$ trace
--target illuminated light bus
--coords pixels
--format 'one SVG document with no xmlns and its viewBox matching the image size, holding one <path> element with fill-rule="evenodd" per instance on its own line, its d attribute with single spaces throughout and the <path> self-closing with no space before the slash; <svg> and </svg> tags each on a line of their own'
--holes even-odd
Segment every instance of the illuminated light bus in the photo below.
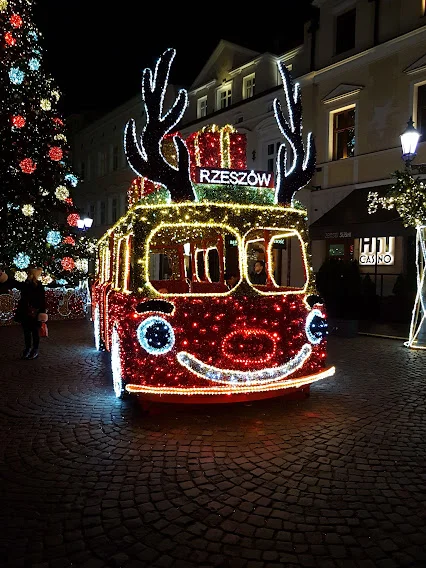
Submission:
<svg viewBox="0 0 426 568">
<path fill-rule="evenodd" d="M 154 74 L 145 69 L 142 93 L 146 104 L 146 90 L 150 89 L 149 101 L 158 98 L 161 119 L 155 120 L 153 113 L 145 113 L 150 117 L 139 144 L 132 121 L 127 125 L 124 144 L 129 163 L 138 175 L 162 187 L 133 200 L 130 209 L 98 242 L 97 273 L 92 296 L 92 312 L 96 347 L 110 352 L 114 391 L 117 397 L 133 394 L 146 401 L 205 403 L 231 402 L 280 396 L 297 391 L 308 394 L 311 383 L 334 374 L 335 368 L 327 365 L 327 323 L 324 307 L 316 296 L 309 256 L 306 211 L 292 204 L 291 177 L 278 175 L 276 186 L 270 188 L 269 177 L 252 175 L 252 179 L 265 179 L 264 187 L 227 184 L 233 172 L 228 159 L 228 175 L 214 177 L 226 182 L 221 186 L 195 183 L 197 168 L 206 166 L 191 163 L 190 143 L 175 135 L 173 139 L 176 150 L 175 164 L 165 159 L 161 144 L 165 132 L 170 132 L 180 117 L 177 108 L 186 108 L 186 98 L 181 93 L 168 115 L 162 115 L 162 99 L 175 50 L 167 50 L 159 60 Z M 303 154 L 297 182 L 311 178 L 315 160 L 313 146 L 308 143 L 311 153 Z M 261 259 L 266 267 L 262 283 L 253 273 L 254 263 Z M 240 172 L 245 163 L 238 144 L 233 145 Z M 278 102 L 275 113 L 285 135 L 287 131 Z M 215 127 L 203 131 L 221 137 L 225 130 Z M 285 151 L 283 147 L 279 153 L 279 168 L 285 164 Z M 293 89 L 288 73 L 280 67 L 287 86 Z M 293 148 L 305 150 L 291 133 Z M 154 164 L 160 157 L 164 163 L 160 173 Z M 237 133 L 230 126 L 225 133 L 225 138 Z M 202 136 L 198 141 L 197 156 L 199 161 Z M 233 179 L 250 179 L 249 173 Z M 203 182 L 211 179 L 203 172 Z M 300 96 L 290 100 L 296 104 Z"/>
</svg>

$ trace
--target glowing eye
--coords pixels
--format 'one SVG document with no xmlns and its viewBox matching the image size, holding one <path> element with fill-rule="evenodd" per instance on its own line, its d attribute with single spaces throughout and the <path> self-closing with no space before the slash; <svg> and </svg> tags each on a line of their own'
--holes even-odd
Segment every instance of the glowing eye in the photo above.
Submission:
<svg viewBox="0 0 426 568">
<path fill-rule="evenodd" d="M 317 309 L 313 309 L 309 314 L 306 319 L 305 330 L 307 337 L 312 344 L 317 344 L 321 342 L 324 337 L 328 334 L 328 325 L 325 317 L 321 311 Z"/>
<path fill-rule="evenodd" d="M 173 329 L 169 322 L 160 317 L 152 316 L 143 321 L 139 326 L 137 330 L 137 336 L 140 344 L 148 353 L 156 355 L 164 354 L 171 350 L 175 342 L 175 338 Z"/>
</svg>

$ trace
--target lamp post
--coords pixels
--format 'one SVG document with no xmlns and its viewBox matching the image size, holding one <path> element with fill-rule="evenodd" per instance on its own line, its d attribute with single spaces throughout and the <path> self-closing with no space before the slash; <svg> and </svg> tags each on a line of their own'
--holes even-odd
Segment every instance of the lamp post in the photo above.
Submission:
<svg viewBox="0 0 426 568">
<path fill-rule="evenodd" d="M 411 348 L 426 349 L 426 225 L 424 221 L 417 221 L 416 226 L 416 259 L 417 281 L 417 291 L 410 324 L 409 338 L 405 345 Z M 417 145 L 421 135 L 415 128 L 411 116 L 405 130 L 400 136 L 402 151 L 402 158 L 405 163 L 405 167 L 408 174 L 412 176 L 412 168 L 411 164 L 416 155 Z M 421 164 L 414 167 L 420 173 L 424 173 L 425 168 L 425 164 Z"/>
<path fill-rule="evenodd" d="M 418 142 L 421 135 L 415 128 L 413 121 L 411 116 L 408 122 L 407 121 L 407 126 L 403 133 L 400 135 L 402 150 L 402 159 L 404 160 L 407 171 L 410 172 L 411 170 L 411 163 L 416 155 L 416 151 Z"/>
<path fill-rule="evenodd" d="M 79 219 L 77 222 L 77 225 L 78 229 L 85 231 L 92 227 L 93 221 L 94 220 L 88 217 L 87 217 L 83 219 Z"/>
</svg>

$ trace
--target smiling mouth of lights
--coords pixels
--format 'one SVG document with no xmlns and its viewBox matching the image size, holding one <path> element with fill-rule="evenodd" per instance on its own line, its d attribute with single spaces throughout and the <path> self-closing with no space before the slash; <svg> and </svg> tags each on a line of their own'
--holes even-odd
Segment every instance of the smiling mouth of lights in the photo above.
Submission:
<svg viewBox="0 0 426 568">
<path fill-rule="evenodd" d="M 271 383 L 277 382 L 287 377 L 303 366 L 312 353 L 312 347 L 308 344 L 304 344 L 298 353 L 291 360 L 280 366 L 267 368 L 255 371 L 245 371 L 225 369 L 209 365 L 204 363 L 194 356 L 186 352 L 182 351 L 177 354 L 177 359 L 179 363 L 196 375 L 212 382 L 230 386 L 236 386 L 265 385 Z"/>
</svg>

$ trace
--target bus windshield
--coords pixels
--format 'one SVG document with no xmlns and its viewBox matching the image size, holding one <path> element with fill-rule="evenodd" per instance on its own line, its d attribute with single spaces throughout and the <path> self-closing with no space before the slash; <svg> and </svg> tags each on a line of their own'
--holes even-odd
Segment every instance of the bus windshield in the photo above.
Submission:
<svg viewBox="0 0 426 568">
<path fill-rule="evenodd" d="M 226 293 L 239 282 L 239 258 L 238 235 L 226 230 L 222 226 L 206 225 L 175 225 L 171 226 L 163 225 L 154 234 L 149 243 L 149 257 L 148 274 L 150 283 L 161 293 L 184 294 L 193 293 L 198 294 L 209 293 L 214 294 Z M 232 272 L 237 278 L 230 282 L 228 277 Z"/>
<path fill-rule="evenodd" d="M 295 229 L 270 229 L 256 228 L 247 234 L 245 240 L 245 247 L 247 263 L 247 271 L 249 282 L 256 287 L 266 286 L 270 289 L 289 290 L 299 290 L 303 289 L 307 281 L 306 257 L 301 236 Z"/>
</svg>

